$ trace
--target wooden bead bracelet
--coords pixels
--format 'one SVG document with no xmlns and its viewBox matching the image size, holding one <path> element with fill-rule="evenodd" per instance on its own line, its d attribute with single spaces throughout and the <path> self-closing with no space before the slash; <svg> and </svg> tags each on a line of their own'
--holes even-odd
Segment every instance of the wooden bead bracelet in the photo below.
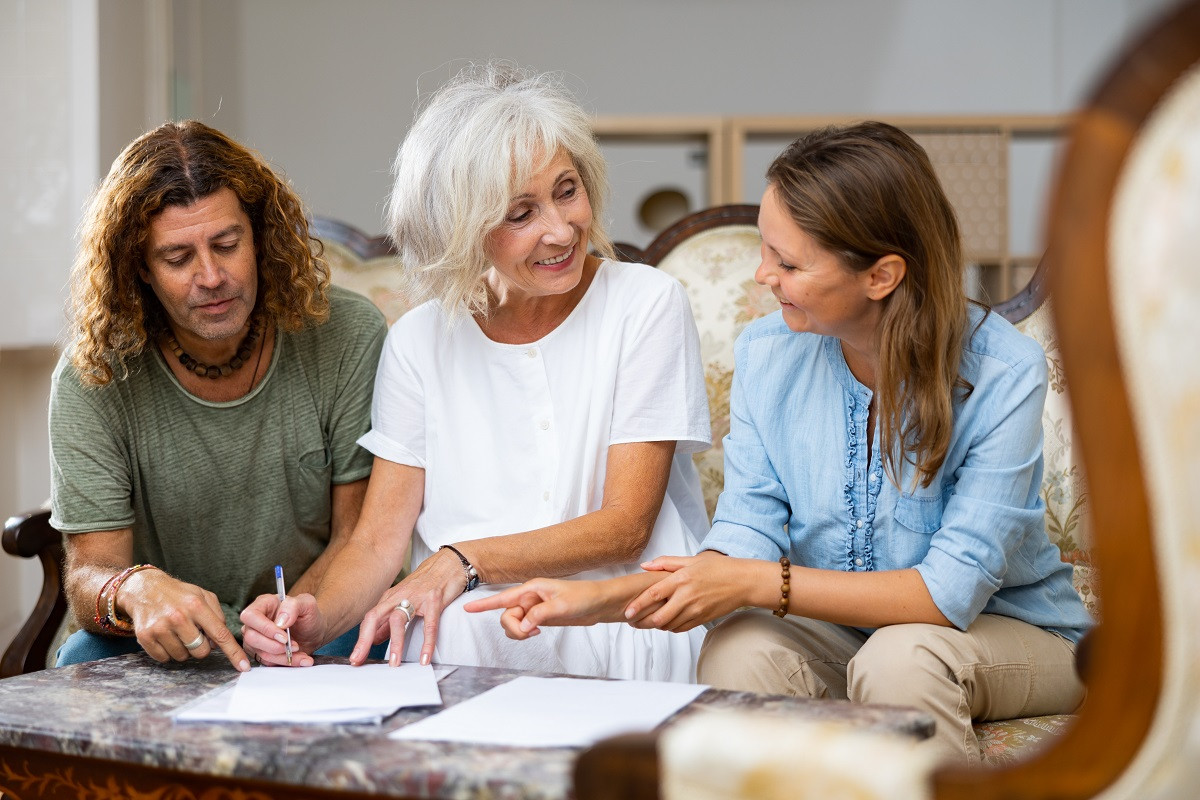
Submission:
<svg viewBox="0 0 1200 800">
<path fill-rule="evenodd" d="M 774 615 L 781 618 L 786 616 L 788 612 L 788 605 L 790 586 L 790 560 L 785 556 L 780 558 L 781 571 L 782 575 L 781 597 L 779 608 L 773 612 Z"/>
</svg>

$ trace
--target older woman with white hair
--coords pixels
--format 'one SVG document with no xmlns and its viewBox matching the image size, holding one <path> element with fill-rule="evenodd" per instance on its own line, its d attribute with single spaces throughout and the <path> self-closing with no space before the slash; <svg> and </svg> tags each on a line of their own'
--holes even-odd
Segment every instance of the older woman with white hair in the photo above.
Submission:
<svg viewBox="0 0 1200 800">
<path fill-rule="evenodd" d="M 678 634 L 614 624 L 545 630 L 532 648 L 507 640 L 494 615 L 466 615 L 461 604 L 538 575 L 603 579 L 637 572 L 639 563 L 663 554 L 694 553 L 708 523 L 690 453 L 709 447 L 711 435 L 698 339 L 686 294 L 677 281 L 647 266 L 616 262 L 603 223 L 607 171 L 586 114 L 557 78 L 491 64 L 467 69 L 433 96 L 399 149 L 388 219 L 411 292 L 424 302 L 400 319 L 389 332 L 376 379 L 371 431 L 359 441 L 376 459 L 360 520 L 311 594 L 286 599 L 262 596 L 243 614 L 246 646 L 264 663 L 287 663 L 287 627 L 295 649 L 291 664 L 312 664 L 308 654 L 361 621 L 361 634 L 350 662 L 363 663 L 371 646 L 390 638 L 390 661 L 499 666 L 621 678 L 691 681 L 703 631 Z M 393 586 L 411 542 L 413 572 Z"/>
</svg>

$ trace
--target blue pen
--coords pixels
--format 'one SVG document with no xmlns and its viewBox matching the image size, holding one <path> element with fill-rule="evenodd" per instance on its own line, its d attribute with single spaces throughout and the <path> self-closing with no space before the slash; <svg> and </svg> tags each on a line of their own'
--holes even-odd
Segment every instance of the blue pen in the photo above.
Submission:
<svg viewBox="0 0 1200 800">
<path fill-rule="evenodd" d="M 281 606 L 286 597 L 283 573 L 281 565 L 275 565 L 275 575 L 278 595 Z M 290 627 L 286 629 L 287 635 L 286 652 L 288 665 L 292 666 L 292 644 L 290 636 Z"/>
</svg>

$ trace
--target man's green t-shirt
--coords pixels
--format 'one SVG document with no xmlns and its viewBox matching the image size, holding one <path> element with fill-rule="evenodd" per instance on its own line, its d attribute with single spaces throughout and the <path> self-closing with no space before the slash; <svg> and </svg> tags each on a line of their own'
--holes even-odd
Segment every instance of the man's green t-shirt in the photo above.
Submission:
<svg viewBox="0 0 1200 800">
<path fill-rule="evenodd" d="M 98 388 L 84 387 L 64 355 L 53 374 L 50 407 L 52 525 L 68 534 L 133 527 L 134 563 L 151 563 L 179 579 L 213 591 L 222 603 L 231 631 L 241 632 L 237 615 L 255 596 L 275 591 L 274 564 L 281 564 L 290 582 L 296 581 L 320 554 L 330 539 L 331 485 L 356 481 L 369 475 L 373 457 L 355 442 L 369 427 L 374 377 L 385 332 L 383 315 L 367 298 L 335 287 L 330 290 L 331 313 L 328 322 L 296 333 L 278 332 L 268 373 L 250 395 L 231 402 L 206 402 L 185 391 L 154 346 L 130 363 L 130 375 Z"/>
</svg>

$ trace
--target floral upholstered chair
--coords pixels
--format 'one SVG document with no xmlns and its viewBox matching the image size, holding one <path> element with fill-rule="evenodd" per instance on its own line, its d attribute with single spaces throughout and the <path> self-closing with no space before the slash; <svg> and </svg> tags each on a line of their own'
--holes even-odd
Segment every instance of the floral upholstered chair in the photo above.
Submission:
<svg viewBox="0 0 1200 800">
<path fill-rule="evenodd" d="M 689 216 L 664 231 L 644 250 L 644 260 L 679 280 L 686 288 L 701 339 L 701 348 L 712 426 L 712 448 L 695 456 L 710 520 L 723 485 L 723 438 L 729 431 L 729 401 L 734 365 L 734 341 L 747 324 L 777 309 L 778 304 L 769 289 L 756 283 L 753 276 L 759 263 L 760 239 L 757 227 L 757 205 L 731 205 L 705 210 Z"/>
<path fill-rule="evenodd" d="M 311 234 L 324 244 L 324 256 L 329 265 L 333 284 L 355 291 L 371 299 L 383 312 L 389 326 L 412 307 L 400 291 L 400 271 L 396 254 L 386 237 L 370 237 L 350 225 L 325 217 L 313 217 L 310 228 Z"/>
<path fill-rule="evenodd" d="M 1010 300 L 997 305 L 993 310 L 1009 319 L 1020 331 L 1037 341 L 1046 353 L 1049 383 L 1043 416 L 1043 474 L 1041 495 L 1046 507 L 1045 525 L 1050 539 L 1058 546 L 1064 561 L 1072 564 L 1074 586 L 1094 619 L 1099 619 L 1100 605 L 1090 553 L 1091 536 L 1087 507 L 1088 496 L 1075 447 L 1061 356 L 1053 325 L 1051 302 L 1045 291 L 1046 268 L 1043 263 L 1023 291 Z M 1074 716 L 1066 714 L 978 723 L 974 726 L 985 764 L 995 765 L 1011 763 L 1064 731 L 1072 722 Z"/>
<path fill-rule="evenodd" d="M 695 457 L 710 518 L 723 485 L 723 452 L 720 440 L 729 432 L 729 397 L 734 366 L 733 344 L 745 325 L 779 308 L 769 289 L 756 283 L 753 276 L 760 261 L 760 239 L 757 229 L 757 206 L 738 205 L 713 208 L 688 216 L 659 235 L 644 251 L 644 260 L 677 278 L 687 288 L 700 336 L 712 425 L 713 448 Z M 1046 350 L 1050 385 L 1043 417 L 1045 462 L 1041 494 L 1046 506 L 1046 529 L 1066 560 L 1074 566 L 1074 585 L 1094 617 L 1099 607 L 1090 555 L 1086 490 L 1074 448 L 1066 391 L 1042 266 L 1022 293 L 994 308 Z M 1071 722 L 1070 714 L 977 724 L 975 728 L 985 763 L 1005 764 L 1063 731 Z"/>
</svg>

